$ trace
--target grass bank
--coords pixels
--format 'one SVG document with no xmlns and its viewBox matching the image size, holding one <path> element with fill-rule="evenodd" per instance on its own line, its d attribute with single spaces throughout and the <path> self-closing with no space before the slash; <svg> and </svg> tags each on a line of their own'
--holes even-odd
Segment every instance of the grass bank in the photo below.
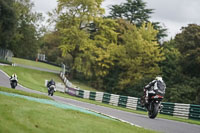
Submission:
<svg viewBox="0 0 200 133">
<path fill-rule="evenodd" d="M 53 79 L 57 82 L 62 82 L 58 74 L 51 73 L 47 72 L 40 71 L 31 69 L 18 67 L 6 66 L 0 66 L 0 70 L 1 69 L 9 75 L 13 75 L 11 74 L 15 73 L 17 74 L 19 83 L 28 88 L 39 91 L 43 92 L 47 92 L 47 88 L 45 86 L 45 80 L 48 80 Z"/>
<path fill-rule="evenodd" d="M 61 69 L 61 67 L 59 67 L 55 66 L 40 62 L 38 62 L 30 60 L 23 59 L 19 58 L 14 58 L 13 56 L 12 61 L 13 63 L 25 65 L 30 66 L 36 67 L 43 68 L 47 69 L 52 70 L 60 71 Z"/>
<path fill-rule="evenodd" d="M 91 91 L 95 91 L 93 92 L 99 91 L 103 92 L 103 90 L 97 90 L 92 87 L 87 85 L 86 83 L 78 81 L 79 80 L 71 80 L 70 82 L 75 86 L 79 87 L 81 89 Z"/>
<path fill-rule="evenodd" d="M 34 102 L 30 101 L 20 98 L 6 96 L 0 94 L 0 117 L 1 115 L 0 122 L 0 132 L 13 133 L 13 132 L 18 133 L 44 133 L 42 132 L 55 133 L 55 132 L 64 133 L 68 132 L 71 133 L 123 133 L 121 132 L 130 133 L 154 133 L 154 131 L 147 130 L 142 128 L 140 128 L 121 122 L 102 118 L 92 115 L 70 110 L 57 108 L 53 106 Z"/>
<path fill-rule="evenodd" d="M 18 94 L 26 96 L 29 96 L 37 98 L 45 99 L 52 100 L 50 97 L 43 95 L 36 94 L 34 93 L 30 93 L 19 90 L 9 88 L 3 87 L 0 86 L 0 91 L 12 93 Z"/>
</svg>

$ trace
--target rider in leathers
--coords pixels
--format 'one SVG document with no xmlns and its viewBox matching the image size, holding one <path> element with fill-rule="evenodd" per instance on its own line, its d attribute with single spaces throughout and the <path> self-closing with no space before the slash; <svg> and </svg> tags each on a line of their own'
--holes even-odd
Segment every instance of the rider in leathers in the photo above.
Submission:
<svg viewBox="0 0 200 133">
<path fill-rule="evenodd" d="M 161 76 L 158 76 L 154 79 L 156 80 L 151 81 L 149 84 L 144 87 L 144 95 L 141 99 L 141 105 L 143 106 L 147 106 L 148 104 L 148 95 L 150 94 L 154 94 L 158 92 L 159 93 L 164 95 L 166 86 L 164 81 L 163 80 Z M 161 90 L 158 88 L 162 88 L 162 90 Z"/>
<path fill-rule="evenodd" d="M 53 85 L 55 86 L 56 85 L 54 80 L 52 79 L 47 83 L 48 91 L 50 90 L 50 86 Z M 54 93 L 56 90 L 56 88 L 54 88 Z"/>
<path fill-rule="evenodd" d="M 10 77 L 10 81 L 16 80 L 14 81 L 18 82 L 18 79 L 16 74 L 15 73 Z"/>
</svg>

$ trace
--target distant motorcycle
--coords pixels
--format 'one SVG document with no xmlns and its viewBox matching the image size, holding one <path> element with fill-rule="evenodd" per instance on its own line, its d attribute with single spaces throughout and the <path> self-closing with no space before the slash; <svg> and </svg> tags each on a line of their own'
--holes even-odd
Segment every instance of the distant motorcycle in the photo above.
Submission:
<svg viewBox="0 0 200 133">
<path fill-rule="evenodd" d="M 14 79 L 10 80 L 10 82 L 11 88 L 15 89 L 17 85 L 17 80 Z"/>
<path fill-rule="evenodd" d="M 50 85 L 48 88 L 48 95 L 53 96 L 53 95 L 55 91 L 55 85 Z"/>
</svg>

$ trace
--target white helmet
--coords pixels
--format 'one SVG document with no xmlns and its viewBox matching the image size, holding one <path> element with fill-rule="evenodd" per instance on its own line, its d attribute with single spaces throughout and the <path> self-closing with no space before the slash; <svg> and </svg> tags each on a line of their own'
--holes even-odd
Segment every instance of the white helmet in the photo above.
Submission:
<svg viewBox="0 0 200 133">
<path fill-rule="evenodd" d="M 162 77 L 160 76 L 158 76 L 154 79 L 158 81 L 163 81 Z"/>
</svg>

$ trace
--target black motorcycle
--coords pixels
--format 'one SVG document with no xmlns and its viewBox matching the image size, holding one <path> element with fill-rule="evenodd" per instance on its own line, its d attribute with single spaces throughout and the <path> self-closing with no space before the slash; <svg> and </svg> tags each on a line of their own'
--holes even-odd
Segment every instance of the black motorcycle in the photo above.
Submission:
<svg viewBox="0 0 200 133">
<path fill-rule="evenodd" d="M 17 80 L 10 80 L 10 82 L 11 88 L 15 89 L 17 85 Z"/>
<path fill-rule="evenodd" d="M 157 81 L 156 84 L 157 82 L 157 86 L 156 88 L 158 89 L 154 89 L 154 84 L 152 87 L 152 85 L 148 87 L 144 88 L 144 94 L 142 98 L 141 99 L 141 104 L 143 108 L 143 106 L 147 109 L 149 118 L 154 119 L 157 115 L 160 109 L 161 111 L 162 107 L 161 102 L 163 100 L 165 92 L 166 86 L 164 82 L 162 81 Z M 155 85 L 155 82 L 154 83 Z"/>
<path fill-rule="evenodd" d="M 149 118 L 154 119 L 157 115 L 160 109 L 161 110 L 162 109 L 161 102 L 164 97 L 158 94 L 152 94 L 154 95 L 150 94 L 149 95 L 148 102 L 145 107 L 146 107 L 146 110 L 147 108 Z"/>
<path fill-rule="evenodd" d="M 55 85 L 50 85 L 52 86 L 48 87 L 48 95 L 53 96 L 53 95 L 55 91 Z"/>
</svg>

